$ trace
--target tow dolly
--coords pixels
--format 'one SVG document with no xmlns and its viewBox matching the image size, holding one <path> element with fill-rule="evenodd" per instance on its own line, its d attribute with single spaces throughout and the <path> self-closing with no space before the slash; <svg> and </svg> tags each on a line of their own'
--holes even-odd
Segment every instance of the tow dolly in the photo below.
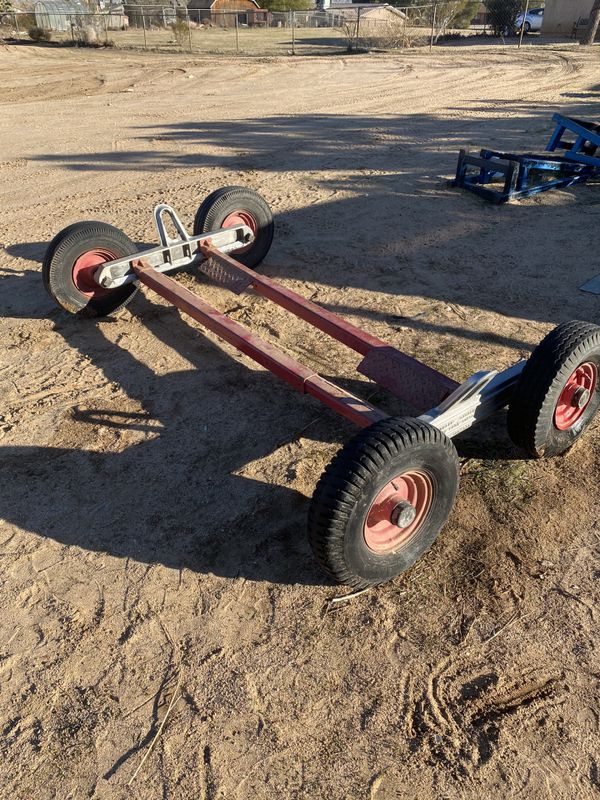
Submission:
<svg viewBox="0 0 600 800">
<path fill-rule="evenodd" d="M 230 186 L 215 191 L 204 200 L 195 215 L 193 235 L 189 235 L 173 208 L 163 203 L 153 211 L 160 245 L 141 251 L 121 230 L 102 222 L 79 222 L 64 229 L 50 242 L 43 264 L 43 279 L 50 296 L 66 311 L 83 316 L 107 316 L 129 303 L 142 283 L 303 394 L 309 394 L 362 428 L 335 456 L 317 483 L 308 513 L 308 537 L 316 559 L 330 577 L 358 589 L 381 583 L 405 571 L 431 546 L 452 511 L 459 484 L 459 460 L 451 438 L 508 405 L 507 424 L 511 440 L 534 457 L 553 456 L 565 452 L 590 424 L 600 404 L 600 326 L 578 321 L 560 324 L 543 339 L 529 357 L 502 371 L 481 370 L 460 384 L 255 270 L 270 250 L 275 225 L 267 201 L 249 188 Z M 362 356 L 357 371 L 394 394 L 416 411 L 413 417 L 393 417 L 323 377 L 214 308 L 165 273 L 191 267 L 236 294 L 252 290 L 329 335 Z M 167 222 L 177 235 L 169 236 Z"/>
</svg>

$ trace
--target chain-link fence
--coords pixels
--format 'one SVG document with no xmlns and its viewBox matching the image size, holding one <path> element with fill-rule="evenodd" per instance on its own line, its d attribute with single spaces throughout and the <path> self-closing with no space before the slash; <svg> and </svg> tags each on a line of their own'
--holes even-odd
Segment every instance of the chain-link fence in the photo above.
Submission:
<svg viewBox="0 0 600 800">
<path fill-rule="evenodd" d="M 500 37 L 506 42 L 521 43 L 524 34 L 536 35 L 541 27 L 541 14 L 525 0 L 490 0 L 485 4 L 453 0 L 442 2 L 405 6 L 354 4 L 334 4 L 325 10 L 290 11 L 276 12 L 254 7 L 238 11 L 210 8 L 140 5 L 111 6 L 108 11 L 89 13 L 72 8 L 65 2 L 37 2 L 35 14 L 15 11 L 0 13 L 0 37 L 5 39 L 30 40 L 76 46 L 103 46 L 171 52 L 180 50 L 198 54 L 297 55 L 439 45 L 450 41 L 477 36 L 490 42 L 490 37 Z"/>
</svg>

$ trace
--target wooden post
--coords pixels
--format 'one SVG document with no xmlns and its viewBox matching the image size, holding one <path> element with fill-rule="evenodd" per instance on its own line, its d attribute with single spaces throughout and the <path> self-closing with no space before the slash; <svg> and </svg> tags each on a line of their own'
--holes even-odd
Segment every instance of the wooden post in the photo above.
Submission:
<svg viewBox="0 0 600 800">
<path fill-rule="evenodd" d="M 521 47 L 525 28 L 525 22 L 529 7 L 529 4 L 530 0 L 526 0 L 526 5 L 523 17 L 523 19 L 521 27 L 519 40 L 518 47 L 519 48 Z"/>
</svg>

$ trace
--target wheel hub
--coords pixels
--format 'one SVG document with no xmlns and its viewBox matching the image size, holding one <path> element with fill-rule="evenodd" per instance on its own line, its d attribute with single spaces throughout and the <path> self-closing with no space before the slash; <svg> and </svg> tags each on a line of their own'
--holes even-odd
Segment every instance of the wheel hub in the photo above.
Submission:
<svg viewBox="0 0 600 800">
<path fill-rule="evenodd" d="M 413 505 L 407 501 L 402 501 L 396 505 L 392 511 L 391 518 L 391 522 L 401 529 L 408 527 L 415 519 L 417 511 Z"/>
<path fill-rule="evenodd" d="M 254 240 L 244 247 L 236 249 L 233 255 L 246 253 L 252 246 L 256 237 L 258 230 L 258 225 L 256 219 L 250 212 L 242 210 L 237 210 L 230 213 L 226 216 L 221 225 L 222 228 L 233 227 L 239 225 L 246 225 L 252 232 Z"/>
<path fill-rule="evenodd" d="M 114 260 L 117 256 L 109 251 L 100 249 L 93 249 L 86 252 L 79 256 L 75 262 L 72 269 L 72 279 L 75 286 L 80 293 L 91 298 L 108 294 L 111 290 L 101 286 L 94 280 L 94 275 L 100 265 L 104 264 L 105 262 Z"/>
<path fill-rule="evenodd" d="M 378 554 L 390 553 L 407 543 L 419 530 L 432 505 L 434 493 L 432 480 L 427 473 L 417 470 L 412 470 L 400 474 L 388 482 L 378 493 L 367 512 L 363 528 L 363 537 L 368 548 Z"/>
<path fill-rule="evenodd" d="M 590 391 L 583 387 L 578 387 L 573 396 L 572 405 L 578 409 L 582 409 L 586 407 L 589 402 L 590 398 Z"/>
<path fill-rule="evenodd" d="M 581 418 L 590 404 L 598 382 L 598 369 L 595 363 L 585 362 L 577 367 L 567 381 L 561 393 L 556 406 L 554 418 L 555 427 L 560 430 L 567 430 L 573 427 Z"/>
</svg>

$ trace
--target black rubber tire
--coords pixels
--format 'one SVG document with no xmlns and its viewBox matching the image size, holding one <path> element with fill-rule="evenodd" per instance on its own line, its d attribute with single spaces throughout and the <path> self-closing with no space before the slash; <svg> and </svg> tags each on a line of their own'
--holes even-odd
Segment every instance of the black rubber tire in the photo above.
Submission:
<svg viewBox="0 0 600 800">
<path fill-rule="evenodd" d="M 513 442 L 524 449 L 533 457 L 556 456 L 568 450 L 590 424 L 600 404 L 600 380 L 589 404 L 581 418 L 568 430 L 559 430 L 555 424 L 555 412 L 558 400 L 568 380 L 578 366 L 586 362 L 594 362 L 600 371 L 600 328 L 592 323 L 572 321 L 560 325 L 551 331 L 534 350 L 524 368 L 509 406 L 507 419 L 508 431 Z"/>
<path fill-rule="evenodd" d="M 48 246 L 42 266 L 42 274 L 45 288 L 52 299 L 63 309 L 73 314 L 83 313 L 87 316 L 100 317 L 114 313 L 132 300 L 139 287 L 137 283 L 128 283 L 100 296 L 90 298 L 79 290 L 73 281 L 73 266 L 80 255 L 93 249 L 105 249 L 119 257 L 130 255 L 136 252 L 138 248 L 122 231 L 104 222 L 92 221 L 84 221 L 70 225 L 59 232 Z"/>
<path fill-rule="evenodd" d="M 531 31 L 531 24 L 527 21 L 525 21 L 524 26 L 524 32 L 527 36 Z"/>
<path fill-rule="evenodd" d="M 274 235 L 274 223 L 271 211 L 266 201 L 254 190 L 239 186 L 228 186 L 217 190 L 208 195 L 197 210 L 194 221 L 194 236 L 200 235 L 221 228 L 223 222 L 229 214 L 241 210 L 250 213 L 257 223 L 257 232 L 252 246 L 242 253 L 231 252 L 232 257 L 251 268 L 255 268 L 263 261 L 270 249 Z"/>
<path fill-rule="evenodd" d="M 458 489 L 459 475 L 458 457 L 452 441 L 443 433 L 427 423 L 412 418 L 388 418 L 361 431 L 338 452 L 321 477 L 314 492 L 308 516 L 308 538 L 316 560 L 328 575 L 336 581 L 360 589 L 379 584 L 391 579 L 408 569 L 432 544 L 452 511 Z M 432 483 L 434 500 L 420 526 L 406 542 L 390 553 L 376 553 L 367 546 L 363 533 L 366 516 L 376 496 L 387 483 L 401 473 L 413 469 L 426 472 Z"/>
</svg>

